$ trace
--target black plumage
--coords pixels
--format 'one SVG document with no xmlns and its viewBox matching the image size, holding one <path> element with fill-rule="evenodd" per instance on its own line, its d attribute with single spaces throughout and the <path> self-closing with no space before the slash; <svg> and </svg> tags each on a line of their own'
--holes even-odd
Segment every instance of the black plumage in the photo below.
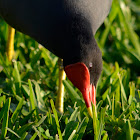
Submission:
<svg viewBox="0 0 140 140">
<path fill-rule="evenodd" d="M 0 0 L 0 14 L 7 23 L 19 31 L 30 36 L 56 55 L 63 59 L 65 71 L 68 77 L 73 83 L 75 86 L 79 87 L 79 89 L 82 93 L 87 107 L 90 114 L 92 117 L 91 108 L 91 100 L 96 106 L 96 95 L 95 88 L 98 80 L 101 73 L 102 67 L 102 55 L 100 50 L 95 40 L 94 36 L 97 30 L 104 20 L 108 14 L 111 6 L 112 0 L 21 0 Z M 77 76 L 80 80 L 76 79 Z M 70 73 L 74 71 L 74 74 Z M 90 78 L 88 77 L 90 72 Z"/>
</svg>

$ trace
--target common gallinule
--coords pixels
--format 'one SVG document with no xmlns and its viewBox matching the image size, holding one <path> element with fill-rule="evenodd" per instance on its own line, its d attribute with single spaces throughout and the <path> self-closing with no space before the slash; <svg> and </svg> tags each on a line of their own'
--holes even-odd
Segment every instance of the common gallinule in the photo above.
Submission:
<svg viewBox="0 0 140 140">
<path fill-rule="evenodd" d="M 63 63 L 66 74 L 70 81 L 81 91 L 85 101 L 88 110 L 90 115 L 92 116 L 91 103 L 92 101 L 95 106 L 96 104 L 96 85 L 102 70 L 102 55 L 100 50 L 94 38 L 95 33 L 104 20 L 108 14 L 111 6 L 112 0 L 21 0 L 0 0 L 0 14 L 7 23 L 19 31 L 32 37 L 33 38 L 53 53 L 59 57 L 63 59 Z"/>
</svg>

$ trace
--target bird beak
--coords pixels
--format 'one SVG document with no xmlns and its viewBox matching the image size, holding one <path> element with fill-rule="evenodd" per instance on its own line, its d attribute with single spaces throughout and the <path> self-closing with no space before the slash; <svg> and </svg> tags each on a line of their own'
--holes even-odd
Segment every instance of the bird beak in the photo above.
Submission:
<svg viewBox="0 0 140 140">
<path fill-rule="evenodd" d="M 64 68 L 65 71 L 67 76 L 69 79 L 74 85 L 76 87 L 80 90 L 82 94 L 85 101 L 86 106 L 90 116 L 93 117 L 91 102 L 95 105 L 96 105 L 96 97 L 95 86 L 92 84 L 90 84 L 90 74 L 88 69 L 84 63 L 81 63 L 80 62 L 73 64 L 69 65 Z"/>
<path fill-rule="evenodd" d="M 96 105 L 96 93 L 95 86 L 91 84 L 88 92 L 89 94 L 89 100 L 90 106 L 87 106 L 86 104 L 88 112 L 91 117 L 92 119 L 93 117 L 93 115 L 91 103 L 92 101 L 93 105 L 97 106 Z M 85 93 L 85 95 L 86 95 L 86 94 Z M 88 94 L 87 93 L 87 95 L 88 95 Z"/>
</svg>

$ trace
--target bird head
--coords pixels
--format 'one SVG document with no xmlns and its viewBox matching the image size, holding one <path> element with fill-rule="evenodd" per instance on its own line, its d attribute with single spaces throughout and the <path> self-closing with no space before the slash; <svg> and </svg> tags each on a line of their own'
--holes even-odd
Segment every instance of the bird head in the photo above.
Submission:
<svg viewBox="0 0 140 140">
<path fill-rule="evenodd" d="M 68 78 L 73 84 L 76 87 L 80 90 L 82 94 L 88 111 L 91 117 L 92 117 L 92 110 L 91 101 L 96 107 L 96 85 L 101 73 L 102 69 L 102 55 L 100 50 L 97 45 L 96 41 L 94 39 L 94 43 L 92 43 L 92 48 L 91 46 L 89 47 L 87 46 L 83 49 L 81 49 L 80 56 L 80 58 L 76 60 L 78 61 L 73 61 L 74 63 L 64 66 L 64 69 Z"/>
</svg>

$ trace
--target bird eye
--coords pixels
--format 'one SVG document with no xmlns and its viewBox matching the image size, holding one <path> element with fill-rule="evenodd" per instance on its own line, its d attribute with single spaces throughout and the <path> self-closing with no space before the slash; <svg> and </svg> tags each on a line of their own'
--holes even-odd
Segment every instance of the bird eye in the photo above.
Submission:
<svg viewBox="0 0 140 140">
<path fill-rule="evenodd" d="M 92 66 L 92 62 L 90 62 L 89 65 L 90 69 Z"/>
</svg>

